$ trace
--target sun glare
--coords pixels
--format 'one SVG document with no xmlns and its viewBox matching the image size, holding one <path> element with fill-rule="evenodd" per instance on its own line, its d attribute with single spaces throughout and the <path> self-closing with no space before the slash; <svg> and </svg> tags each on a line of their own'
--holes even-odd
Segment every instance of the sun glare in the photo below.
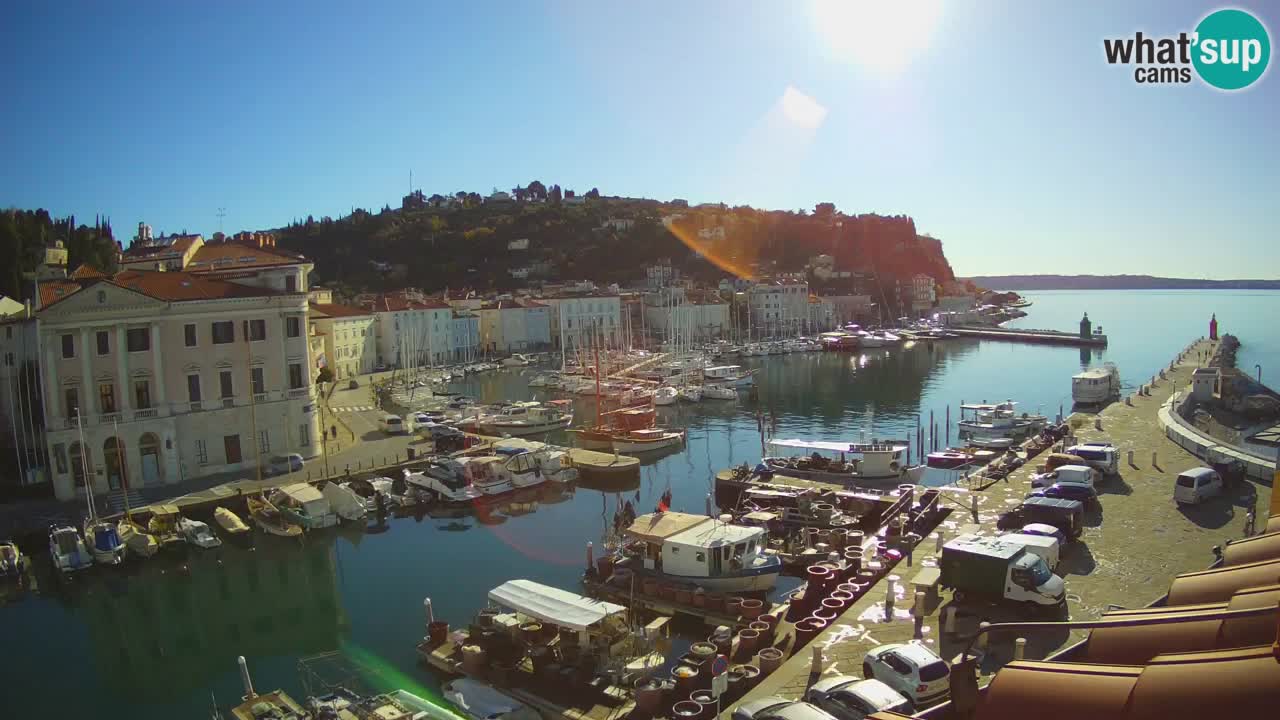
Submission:
<svg viewBox="0 0 1280 720">
<path fill-rule="evenodd" d="M 789 121 L 795 125 L 805 129 L 815 129 L 821 125 L 827 114 L 827 109 L 813 98 L 791 86 L 787 86 L 781 99 L 781 107 L 784 114 Z"/>
<path fill-rule="evenodd" d="M 906 68 L 915 56 L 927 49 L 936 30 L 942 13 L 942 0 L 813 0 L 811 16 L 816 32 L 824 42 L 827 52 L 835 59 L 853 63 L 864 69 L 880 75 L 896 75 Z"/>
</svg>

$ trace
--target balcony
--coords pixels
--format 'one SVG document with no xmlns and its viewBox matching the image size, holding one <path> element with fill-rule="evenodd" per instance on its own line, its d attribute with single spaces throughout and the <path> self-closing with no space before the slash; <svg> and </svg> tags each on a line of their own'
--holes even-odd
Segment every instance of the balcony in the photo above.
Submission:
<svg viewBox="0 0 1280 720">
<path fill-rule="evenodd" d="M 136 420 L 149 419 L 157 417 L 158 413 L 157 408 L 146 408 L 133 411 L 133 419 Z"/>
<path fill-rule="evenodd" d="M 110 424 L 115 422 L 119 422 L 122 418 L 120 412 L 105 412 L 100 415 L 100 424 Z"/>
<path fill-rule="evenodd" d="M 264 392 L 262 393 L 256 393 L 252 396 L 255 403 L 262 403 L 268 401 L 268 394 Z"/>
<path fill-rule="evenodd" d="M 303 387 L 299 388 L 295 388 L 288 390 L 288 398 L 302 398 L 310 396 L 310 387 Z"/>
</svg>

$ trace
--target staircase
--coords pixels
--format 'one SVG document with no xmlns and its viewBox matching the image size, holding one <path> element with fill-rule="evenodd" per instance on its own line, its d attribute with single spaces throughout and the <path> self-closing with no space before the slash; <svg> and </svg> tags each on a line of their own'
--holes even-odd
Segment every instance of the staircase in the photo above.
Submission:
<svg viewBox="0 0 1280 720">
<path fill-rule="evenodd" d="M 108 494 L 105 499 L 105 504 L 109 514 L 120 513 L 124 511 L 126 491 L 122 490 L 117 490 Z M 137 490 L 131 489 L 127 491 L 128 503 L 130 507 L 135 509 L 144 506 L 146 503 L 141 494 Z"/>
</svg>

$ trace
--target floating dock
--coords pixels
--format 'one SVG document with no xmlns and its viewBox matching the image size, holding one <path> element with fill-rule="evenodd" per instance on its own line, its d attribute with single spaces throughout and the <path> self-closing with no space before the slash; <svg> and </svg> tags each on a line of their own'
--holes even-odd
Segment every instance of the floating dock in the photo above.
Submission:
<svg viewBox="0 0 1280 720">
<path fill-rule="evenodd" d="M 1010 329 L 991 327 L 947 326 L 945 330 L 964 337 L 975 337 L 983 339 L 1042 344 L 1052 344 L 1085 347 L 1105 347 L 1108 343 L 1107 336 L 1099 333 L 1083 334 L 1048 330 L 1024 329 Z"/>
</svg>

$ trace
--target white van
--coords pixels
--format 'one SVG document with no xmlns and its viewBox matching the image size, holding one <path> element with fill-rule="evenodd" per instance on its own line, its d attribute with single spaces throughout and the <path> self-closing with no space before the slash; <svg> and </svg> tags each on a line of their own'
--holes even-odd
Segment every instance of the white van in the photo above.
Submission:
<svg viewBox="0 0 1280 720">
<path fill-rule="evenodd" d="M 1000 536 L 1000 539 L 1023 545 L 1029 553 L 1039 556 L 1051 570 L 1057 569 L 1060 558 L 1060 543 L 1055 537 L 1018 533 L 1011 533 Z"/>
<path fill-rule="evenodd" d="M 1177 476 L 1174 489 L 1174 498 L 1177 503 L 1196 504 L 1205 499 L 1219 495 L 1223 489 L 1223 483 L 1219 474 L 1211 468 L 1199 467 L 1185 471 Z"/>
<path fill-rule="evenodd" d="M 1092 489 L 1102 473 L 1091 467 L 1080 465 L 1063 465 L 1050 472 L 1033 474 L 1031 478 L 1031 487 L 1036 488 L 1046 487 L 1058 483 L 1074 483 L 1087 485 Z"/>
<path fill-rule="evenodd" d="M 388 414 L 383 416 L 380 422 L 380 428 L 385 432 L 389 434 L 403 434 L 409 432 L 409 427 L 401 417 L 392 414 Z"/>
<path fill-rule="evenodd" d="M 1068 447 L 1065 452 L 1084 459 L 1088 465 L 1098 470 L 1106 476 L 1114 476 L 1119 474 L 1119 451 L 1108 442 L 1093 442 Z"/>
</svg>

